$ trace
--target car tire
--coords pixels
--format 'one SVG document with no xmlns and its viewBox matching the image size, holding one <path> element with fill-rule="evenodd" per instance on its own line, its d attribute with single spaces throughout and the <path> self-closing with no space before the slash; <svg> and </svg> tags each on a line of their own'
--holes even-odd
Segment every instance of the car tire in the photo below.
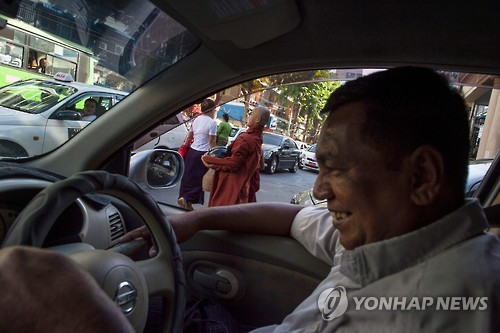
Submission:
<svg viewBox="0 0 500 333">
<path fill-rule="evenodd" d="M 0 140 L 0 157 L 9 157 L 14 158 L 27 157 L 29 156 L 26 150 L 22 147 L 16 143 L 10 141 Z"/>
<path fill-rule="evenodd" d="M 295 160 L 294 166 L 291 168 L 289 170 L 290 173 L 295 173 L 297 172 L 299 167 L 299 163 L 298 160 Z"/>
<path fill-rule="evenodd" d="M 276 170 L 278 165 L 278 161 L 276 156 L 273 156 L 267 168 L 266 167 L 266 172 L 269 174 L 274 174 Z"/>
</svg>

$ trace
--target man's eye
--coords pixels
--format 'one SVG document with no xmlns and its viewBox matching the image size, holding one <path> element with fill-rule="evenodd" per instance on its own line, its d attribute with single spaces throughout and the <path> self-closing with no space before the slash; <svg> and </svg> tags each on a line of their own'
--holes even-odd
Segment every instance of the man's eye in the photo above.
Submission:
<svg viewBox="0 0 500 333">
<path fill-rule="evenodd" d="M 324 167 L 329 174 L 336 176 L 341 175 L 343 171 L 343 169 L 337 166 L 328 165 L 324 166 Z M 321 166 L 320 167 L 321 169 Z"/>
</svg>

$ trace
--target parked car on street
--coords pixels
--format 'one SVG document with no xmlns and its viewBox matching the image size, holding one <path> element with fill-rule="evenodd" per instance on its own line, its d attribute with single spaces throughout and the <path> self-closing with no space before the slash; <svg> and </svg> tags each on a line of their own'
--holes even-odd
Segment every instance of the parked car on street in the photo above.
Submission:
<svg viewBox="0 0 500 333">
<path fill-rule="evenodd" d="M 247 127 L 233 127 L 231 130 L 230 134 L 229 134 L 227 146 L 228 146 L 241 134 L 247 131 Z"/>
<path fill-rule="evenodd" d="M 169 118 L 137 140 L 134 144 L 133 149 L 134 152 L 138 152 L 151 149 L 170 149 L 177 150 L 183 143 L 189 130 L 186 124 L 188 120 L 180 113 Z"/>
<path fill-rule="evenodd" d="M 264 170 L 266 173 L 273 174 L 279 169 L 287 169 L 292 173 L 297 172 L 300 155 L 301 153 L 293 140 L 289 137 L 278 134 L 268 132 L 264 132 L 263 136 L 262 153 L 264 158 L 265 166 Z"/>
<path fill-rule="evenodd" d="M 316 148 L 316 144 L 314 144 L 308 148 L 305 152 L 303 157 L 302 158 L 302 164 L 304 169 L 311 169 L 317 171 L 319 171 L 319 166 L 316 159 L 316 153 L 315 155 Z"/>
<path fill-rule="evenodd" d="M 31 79 L 17 82 L 0 89 L 0 157 L 23 158 L 44 154 L 58 147 L 71 138 L 90 123 L 82 118 L 82 112 L 85 100 L 92 97 L 97 103 L 96 114 L 97 118 L 124 98 L 128 93 L 104 87 L 75 82 L 70 74 L 57 73 L 52 80 Z"/>
<path fill-rule="evenodd" d="M 301 155 L 299 159 L 299 169 L 302 169 L 303 165 L 302 164 L 303 161 L 302 161 L 305 155 L 305 151 L 311 146 L 306 143 L 301 141 L 295 140 L 294 140 L 297 146 L 300 150 L 301 151 Z"/>
</svg>

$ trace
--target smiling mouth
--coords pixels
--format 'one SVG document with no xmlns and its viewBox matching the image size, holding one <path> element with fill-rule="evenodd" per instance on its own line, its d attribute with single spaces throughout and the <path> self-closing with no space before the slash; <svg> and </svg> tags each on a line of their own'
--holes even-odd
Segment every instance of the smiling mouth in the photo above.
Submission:
<svg viewBox="0 0 500 333">
<path fill-rule="evenodd" d="M 334 219 L 335 220 L 339 222 L 343 220 L 352 214 L 344 212 L 330 211 L 331 213 L 331 215 Z"/>
</svg>

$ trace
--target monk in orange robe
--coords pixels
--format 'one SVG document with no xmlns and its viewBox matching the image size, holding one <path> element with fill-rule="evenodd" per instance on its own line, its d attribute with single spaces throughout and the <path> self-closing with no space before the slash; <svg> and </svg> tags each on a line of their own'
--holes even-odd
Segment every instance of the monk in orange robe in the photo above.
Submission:
<svg viewBox="0 0 500 333">
<path fill-rule="evenodd" d="M 261 150 L 262 142 L 262 133 L 265 125 L 268 121 L 270 114 L 269 109 L 262 107 L 256 107 L 253 111 L 248 120 L 248 130 L 240 135 L 229 147 L 230 153 L 230 157 L 220 158 L 207 155 L 202 155 L 202 160 L 206 166 L 215 170 L 214 178 L 210 194 L 209 207 L 218 206 L 230 205 L 249 202 L 249 198 L 250 180 L 259 169 L 262 152 Z"/>
</svg>

